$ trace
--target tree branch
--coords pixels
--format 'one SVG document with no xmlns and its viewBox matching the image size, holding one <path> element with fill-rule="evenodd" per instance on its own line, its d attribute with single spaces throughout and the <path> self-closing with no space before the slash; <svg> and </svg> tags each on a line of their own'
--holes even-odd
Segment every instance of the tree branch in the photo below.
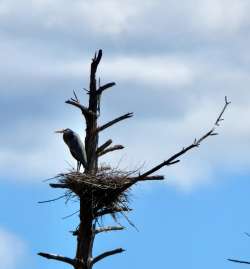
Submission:
<svg viewBox="0 0 250 269">
<path fill-rule="evenodd" d="M 133 181 L 134 180 L 139 181 L 143 181 L 158 180 L 164 180 L 164 176 L 160 175 L 147 176 L 143 178 L 140 178 L 141 177 L 140 175 L 137 177 L 133 177 L 129 178 Z M 140 179 L 138 180 L 139 177 Z"/>
<path fill-rule="evenodd" d="M 122 212 L 125 212 L 132 211 L 132 209 L 125 207 L 116 207 L 118 208 L 108 209 L 110 208 L 103 209 L 95 214 L 95 217 L 101 217 L 105 215 L 110 214 Z"/>
<path fill-rule="evenodd" d="M 48 259 L 51 259 L 63 262 L 69 264 L 73 266 L 75 266 L 77 262 L 75 259 L 73 259 L 66 257 L 58 255 L 45 253 L 40 252 L 39 254 L 38 252 L 38 255 Z"/>
<path fill-rule="evenodd" d="M 121 248 L 119 248 L 109 251 L 103 253 L 99 255 L 94 258 L 93 257 L 92 264 L 92 265 L 105 258 L 109 256 L 124 252 L 125 250 Z"/>
<path fill-rule="evenodd" d="M 108 227 L 103 227 L 97 228 L 96 227 L 95 234 L 100 234 L 98 233 L 105 232 L 116 231 L 125 229 L 125 227 L 121 226 L 106 226 Z"/>
<path fill-rule="evenodd" d="M 207 138 L 211 136 L 217 135 L 217 133 L 215 131 L 217 126 L 219 126 L 219 122 L 223 120 L 222 117 L 227 107 L 230 103 L 230 101 L 229 103 L 226 96 L 225 99 L 225 103 L 222 110 L 219 115 L 212 129 L 210 130 L 201 137 L 199 139 L 195 139 L 193 143 L 172 156 L 168 159 L 164 161 L 158 165 L 147 171 L 141 175 L 140 175 L 135 179 L 135 183 L 144 179 L 143 178 L 147 177 L 160 169 L 165 166 L 169 166 L 177 163 L 181 161 L 177 159 L 183 155 L 190 150 L 199 146 L 203 140 L 204 141 Z"/>
<path fill-rule="evenodd" d="M 124 148 L 124 146 L 120 145 L 115 145 L 111 147 L 110 147 L 105 150 L 102 151 L 98 153 L 98 157 L 99 157 L 109 152 L 115 151 L 116 150 L 120 150 Z"/>
<path fill-rule="evenodd" d="M 86 107 L 80 104 L 80 102 L 71 98 L 71 100 L 64 101 L 66 102 L 64 103 L 69 104 L 74 106 L 80 109 L 82 113 L 85 117 L 85 118 L 89 116 L 89 115 L 94 116 L 92 115 L 97 115 L 92 111 L 91 111 Z"/>
<path fill-rule="evenodd" d="M 250 264 L 250 262 L 239 260 L 232 259 L 228 259 L 228 261 L 239 263 L 246 264 Z"/>
<path fill-rule="evenodd" d="M 69 188 L 69 185 L 65 183 L 52 183 L 48 185 L 53 188 L 61 188 L 66 189 L 64 188 Z"/>
<path fill-rule="evenodd" d="M 107 141 L 98 148 L 96 153 L 98 154 L 108 147 L 108 146 L 112 144 L 112 140 L 110 139 Z"/>
<path fill-rule="evenodd" d="M 104 85 L 103 85 L 98 88 L 96 93 L 98 94 L 102 94 L 103 91 L 116 85 L 116 83 L 114 82 L 110 82 L 112 83 L 108 83 Z"/>
<path fill-rule="evenodd" d="M 219 126 L 219 123 L 224 120 L 222 117 L 227 107 L 227 106 L 232 102 L 228 101 L 227 96 L 225 96 L 225 104 L 215 123 L 216 126 Z"/>
<path fill-rule="evenodd" d="M 133 116 L 133 113 L 127 113 L 123 115 L 105 124 L 104 125 L 97 128 L 97 132 L 100 132 L 109 127 L 125 119 L 129 118 Z"/>
</svg>

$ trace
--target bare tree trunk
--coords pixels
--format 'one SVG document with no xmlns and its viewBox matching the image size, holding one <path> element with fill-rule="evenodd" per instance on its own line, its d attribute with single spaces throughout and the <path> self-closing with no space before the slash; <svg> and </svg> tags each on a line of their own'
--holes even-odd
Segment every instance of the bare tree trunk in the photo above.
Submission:
<svg viewBox="0 0 250 269">
<path fill-rule="evenodd" d="M 89 266 L 91 261 L 89 260 L 92 258 L 92 254 L 91 243 L 93 235 L 92 226 L 92 222 L 93 220 L 91 212 L 90 213 L 88 208 L 87 210 L 87 205 L 83 205 L 80 201 L 80 223 L 78 232 L 77 237 L 77 246 L 76 255 L 75 259 L 81 262 L 76 264 L 75 269 L 87 269 L 92 268 Z"/>
<path fill-rule="evenodd" d="M 98 53 L 93 59 L 91 65 L 90 77 L 89 96 L 89 105 L 88 110 L 93 112 L 86 117 L 86 132 L 85 145 L 87 156 L 87 168 L 85 169 L 85 173 L 94 175 L 97 171 L 98 165 L 97 155 L 98 139 L 97 125 L 98 103 L 98 96 L 96 82 L 96 74 L 97 68 L 102 56 L 102 52 L 100 49 Z M 91 201 L 89 201 L 89 204 L 86 204 L 86 200 L 82 201 L 82 197 L 80 197 L 80 221 L 79 230 L 77 238 L 77 243 L 76 260 L 82 261 L 76 265 L 75 269 L 89 269 L 93 266 L 91 264 L 92 254 L 92 243 L 94 235 L 93 227 L 94 215 L 92 211 Z"/>
</svg>

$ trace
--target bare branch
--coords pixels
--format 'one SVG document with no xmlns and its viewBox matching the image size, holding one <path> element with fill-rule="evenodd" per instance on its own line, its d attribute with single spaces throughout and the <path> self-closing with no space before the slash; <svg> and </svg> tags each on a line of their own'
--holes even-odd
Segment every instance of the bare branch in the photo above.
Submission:
<svg viewBox="0 0 250 269">
<path fill-rule="evenodd" d="M 239 263 L 246 264 L 250 264 L 250 262 L 239 260 L 232 259 L 228 259 L 228 261 Z"/>
<path fill-rule="evenodd" d="M 51 259 L 63 262 L 71 265 L 74 266 L 76 265 L 76 261 L 77 260 L 66 257 L 58 255 L 45 253 L 40 252 L 39 254 L 38 252 L 38 255 L 48 259 Z"/>
<path fill-rule="evenodd" d="M 129 118 L 133 116 L 133 113 L 127 113 L 123 115 L 105 124 L 104 125 L 97 128 L 97 132 L 103 131 L 105 129 L 125 119 Z"/>
<path fill-rule="evenodd" d="M 112 144 L 112 140 L 110 139 L 103 144 L 97 149 L 97 154 L 98 154 L 108 147 L 108 146 Z"/>
<path fill-rule="evenodd" d="M 121 226 L 106 226 L 108 227 L 103 227 L 97 228 L 96 227 L 95 234 L 100 234 L 98 233 L 105 232 L 116 231 L 125 229 L 125 227 Z"/>
<path fill-rule="evenodd" d="M 69 104 L 74 106 L 80 109 L 82 113 L 85 117 L 85 118 L 89 116 L 90 115 L 97 115 L 92 111 L 90 110 L 86 107 L 80 104 L 81 103 L 77 100 L 75 100 L 71 98 L 71 99 L 64 102 L 67 104 Z"/>
<path fill-rule="evenodd" d="M 133 177 L 129 179 L 139 181 L 144 181 L 159 180 L 164 180 L 164 176 L 160 175 L 146 176 L 148 177 L 141 178 L 140 174 L 138 177 Z M 140 178 L 139 180 L 137 179 Z"/>
<path fill-rule="evenodd" d="M 98 157 L 99 157 L 109 152 L 113 152 L 112 151 L 124 149 L 124 146 L 120 145 L 114 145 L 114 146 L 107 148 L 107 149 L 100 152 L 99 151 Z"/>
<path fill-rule="evenodd" d="M 66 189 L 64 188 L 69 188 L 68 184 L 64 183 L 52 183 L 48 185 L 53 188 L 61 188 Z"/>
<path fill-rule="evenodd" d="M 99 87 L 97 90 L 97 94 L 102 94 L 103 91 L 116 85 L 116 83 L 114 82 L 110 82 L 112 83 L 108 83 Z"/>
<path fill-rule="evenodd" d="M 109 256 L 124 252 L 125 250 L 121 248 L 119 248 L 109 251 L 103 253 L 99 255 L 94 258 L 93 257 L 92 264 L 92 265 L 105 258 Z"/>
<path fill-rule="evenodd" d="M 90 91 L 88 89 L 84 88 L 81 89 L 87 93 L 85 94 L 90 94 Z"/>
<path fill-rule="evenodd" d="M 157 171 L 163 167 L 165 166 L 169 166 L 175 164 L 177 161 L 175 159 L 186 153 L 188 151 L 195 147 L 197 147 L 199 146 L 195 144 L 191 144 L 191 145 L 185 148 L 184 148 L 180 151 L 168 159 L 169 160 L 164 161 L 158 165 L 154 167 L 146 172 L 139 176 L 138 177 L 136 181 L 140 181 L 144 179 L 143 178 L 147 177 L 151 174 Z M 178 161 L 179 163 L 179 160 Z"/>
<path fill-rule="evenodd" d="M 107 208 L 100 211 L 95 214 L 95 217 L 101 217 L 105 215 L 110 214 L 122 212 L 125 212 L 132 211 L 132 209 L 125 207 L 116 207 L 118 208 L 113 208 L 111 209 Z"/>
<path fill-rule="evenodd" d="M 222 116 L 224 113 L 227 107 L 227 106 L 232 102 L 228 101 L 227 96 L 225 96 L 225 104 L 215 123 L 216 126 L 219 126 L 219 123 L 224 120 L 222 117 Z"/>
<path fill-rule="evenodd" d="M 215 131 L 217 126 L 219 126 L 219 123 L 222 119 L 222 117 L 227 107 L 230 103 L 225 96 L 225 104 L 216 121 L 212 129 L 210 130 L 201 137 L 199 139 L 195 139 L 193 143 L 172 156 L 168 159 L 164 161 L 158 165 L 149 170 L 141 175 L 138 176 L 136 180 L 135 178 L 135 182 L 143 180 L 143 178 L 147 177 L 151 174 L 157 171 L 163 167 L 165 166 L 169 166 L 175 164 L 179 162 L 178 158 L 183 155 L 188 151 L 199 146 L 201 143 L 203 141 L 210 136 L 218 135 L 217 134 Z"/>
<path fill-rule="evenodd" d="M 79 100 L 74 90 L 73 89 L 74 98 L 75 96 L 75 101 L 79 102 Z"/>
</svg>

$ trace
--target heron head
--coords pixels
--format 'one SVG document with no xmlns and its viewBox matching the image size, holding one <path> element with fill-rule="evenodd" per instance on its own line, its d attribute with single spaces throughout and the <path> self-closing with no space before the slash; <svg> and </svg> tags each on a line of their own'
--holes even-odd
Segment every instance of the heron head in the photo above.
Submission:
<svg viewBox="0 0 250 269">
<path fill-rule="evenodd" d="M 69 134 L 74 132 L 70 129 L 68 128 L 67 128 L 68 129 L 63 129 L 55 131 L 55 133 Z"/>
</svg>

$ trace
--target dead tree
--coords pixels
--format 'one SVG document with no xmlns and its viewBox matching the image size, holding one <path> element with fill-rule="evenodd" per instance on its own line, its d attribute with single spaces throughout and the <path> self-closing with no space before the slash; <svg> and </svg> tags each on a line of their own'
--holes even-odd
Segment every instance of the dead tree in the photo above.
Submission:
<svg viewBox="0 0 250 269">
<path fill-rule="evenodd" d="M 121 230 L 125 227 L 120 226 L 104 227 L 97 227 L 98 219 L 108 214 L 113 215 L 130 211 L 127 200 L 128 192 L 132 186 L 141 181 L 154 180 L 163 180 L 164 176 L 153 174 L 165 166 L 170 166 L 180 162 L 179 157 L 192 149 L 197 148 L 206 138 L 216 135 L 216 129 L 222 120 L 222 116 L 229 103 L 225 97 L 225 104 L 222 110 L 211 129 L 201 137 L 195 140 L 188 146 L 183 148 L 172 156 L 151 169 L 143 172 L 138 171 L 122 171 L 117 168 L 106 167 L 98 165 L 98 159 L 105 154 L 125 148 L 121 145 L 117 145 L 111 146 L 112 142 L 111 138 L 99 147 L 98 143 L 101 132 L 117 123 L 118 123 L 133 116 L 133 113 L 127 113 L 108 122 L 100 126 L 97 121 L 100 115 L 100 102 L 102 94 L 107 90 L 114 86 L 114 82 L 101 85 L 97 82 L 96 77 L 97 69 L 102 57 L 102 50 L 99 50 L 92 60 L 90 71 L 90 80 L 89 89 L 86 91 L 89 99 L 88 106 L 82 105 L 74 91 L 74 97 L 65 102 L 75 107 L 81 112 L 84 117 L 86 124 L 85 146 L 87 155 L 87 166 L 83 173 L 73 170 L 68 173 L 62 173 L 55 177 L 56 182 L 49 185 L 53 188 L 61 188 L 66 190 L 65 197 L 77 197 L 79 200 L 79 224 L 72 235 L 76 237 L 76 252 L 75 257 L 71 258 L 59 255 L 44 253 L 37 253 L 42 257 L 59 261 L 69 264 L 75 269 L 91 269 L 96 263 L 109 256 L 123 252 L 124 249 L 118 248 L 104 252 L 94 258 L 92 254 L 93 243 L 97 233 Z"/>
</svg>

